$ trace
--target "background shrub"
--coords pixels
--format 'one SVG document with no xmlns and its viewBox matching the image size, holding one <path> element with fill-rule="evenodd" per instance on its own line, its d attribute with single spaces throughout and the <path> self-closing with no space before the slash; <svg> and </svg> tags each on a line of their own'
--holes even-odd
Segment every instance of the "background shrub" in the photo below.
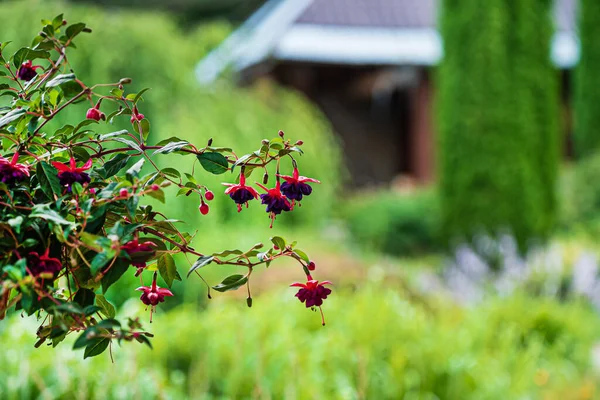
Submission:
<svg viewBox="0 0 600 400">
<path fill-rule="evenodd" d="M 529 239 L 546 237 L 554 224 L 556 207 L 555 188 L 558 159 L 557 111 L 558 101 L 558 73 L 553 70 L 548 57 L 552 32 L 550 17 L 551 2 L 547 0 L 523 1 L 491 0 L 483 8 L 478 1 L 447 0 L 442 3 L 441 29 L 444 40 L 444 58 L 439 69 L 438 84 L 439 90 L 438 103 L 441 212 L 444 236 L 447 241 L 470 240 L 478 233 L 496 234 L 505 230 L 511 231 L 523 247 Z"/>
<path fill-rule="evenodd" d="M 392 192 L 380 192 L 357 195 L 350 202 L 344 214 L 353 241 L 369 251 L 378 251 L 397 256 L 405 256 L 422 254 L 440 249 L 439 230 L 440 217 L 437 193 L 433 190 L 406 194 L 400 194 Z"/>
</svg>

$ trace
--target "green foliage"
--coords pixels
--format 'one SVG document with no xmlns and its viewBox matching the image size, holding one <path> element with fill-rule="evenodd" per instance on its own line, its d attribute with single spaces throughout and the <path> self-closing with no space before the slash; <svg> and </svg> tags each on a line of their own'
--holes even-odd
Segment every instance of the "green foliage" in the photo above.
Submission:
<svg viewBox="0 0 600 400">
<path fill-rule="evenodd" d="M 555 184 L 559 154 L 558 125 L 558 74 L 551 66 L 549 53 L 552 30 L 549 0 L 521 1 L 492 0 L 487 2 L 448 0 L 443 3 L 441 27 L 444 44 L 444 57 L 439 72 L 438 122 L 440 137 L 440 188 L 443 234 L 452 244 L 457 240 L 469 240 L 477 233 L 484 232 L 494 234 L 507 230 L 512 231 L 522 247 L 531 239 L 546 238 L 554 224 L 556 203 Z"/>
<path fill-rule="evenodd" d="M 343 213 L 353 240 L 359 245 L 371 251 L 378 251 L 397 256 L 407 256 L 421 254 L 437 250 L 441 247 L 439 237 L 439 223 L 440 219 L 437 193 L 432 190 L 402 195 L 390 192 L 381 192 L 360 195 L 353 198 Z"/>
<path fill-rule="evenodd" d="M 585 158 L 564 171 L 562 175 L 560 191 L 561 199 L 560 227 L 566 229 L 571 229 L 582 228 L 590 232 L 600 233 L 600 188 L 594 183 L 600 181 L 600 151 L 593 154 L 590 154 Z"/>
<path fill-rule="evenodd" d="M 600 76 L 598 72 L 600 68 L 600 47 L 597 40 L 600 35 L 600 3 L 594 0 L 580 0 L 579 5 L 579 22 L 580 60 L 576 70 L 575 79 L 575 130 L 574 139 L 576 155 L 580 157 L 588 156 L 600 149 Z"/>
<path fill-rule="evenodd" d="M 563 303 L 548 299 L 519 296 L 489 299 L 471 308 L 460 308 L 445 299 L 426 308 L 409 302 L 395 291 L 381 287 L 381 281 L 352 292 L 337 291 L 328 305 L 327 326 L 322 328 L 310 314 L 289 304 L 297 302 L 289 291 L 256 297 L 257 307 L 250 311 L 240 302 L 213 302 L 207 311 L 198 313 L 189 306 L 160 316 L 153 349 L 132 351 L 127 347 L 115 353 L 115 364 L 106 356 L 82 361 L 70 352 L 57 349 L 32 349 L 29 325 L 35 326 L 35 321 L 23 320 L 17 316 L 8 324 L 0 325 L 0 342 L 12 344 L 0 349 L 0 397 L 6 399 L 46 397 L 104 399 L 142 397 L 211 399 L 222 398 L 325 398 L 329 399 L 370 398 L 508 399 L 531 398 L 559 399 L 594 388 L 590 363 L 590 353 L 597 339 L 600 325 L 593 311 L 579 302 Z M 131 303 L 123 313 L 136 313 Z"/>
</svg>

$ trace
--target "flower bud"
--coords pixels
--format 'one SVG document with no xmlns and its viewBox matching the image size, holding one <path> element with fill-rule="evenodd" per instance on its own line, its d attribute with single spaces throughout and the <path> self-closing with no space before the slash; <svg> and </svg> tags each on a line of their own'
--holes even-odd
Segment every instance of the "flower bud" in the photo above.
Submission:
<svg viewBox="0 0 600 400">
<path fill-rule="evenodd" d="M 268 141 L 270 140 L 264 139 L 261 141 L 261 144 L 267 146 L 265 145 L 269 145 L 270 142 Z"/>
<path fill-rule="evenodd" d="M 159 185 L 155 184 L 152 184 L 151 186 L 151 190 L 156 191 L 160 189 Z"/>
<path fill-rule="evenodd" d="M 268 173 L 266 173 L 263 175 L 263 179 L 262 181 L 265 186 L 266 184 L 267 186 L 269 177 Z"/>
<path fill-rule="evenodd" d="M 105 115 L 98 108 L 94 107 L 89 109 L 88 110 L 86 114 L 86 118 L 89 119 L 97 121 L 103 120 L 105 119 Z"/>
<path fill-rule="evenodd" d="M 284 136 L 284 132 L 281 130 L 279 130 L 278 135 L 283 138 Z"/>
<path fill-rule="evenodd" d="M 302 140 L 298 140 L 295 144 L 296 146 L 300 146 L 303 145 L 303 141 Z"/>
<path fill-rule="evenodd" d="M 120 78 L 119 84 L 129 84 L 133 81 L 132 80 L 131 78 L 122 78 L 121 80 Z"/>
<path fill-rule="evenodd" d="M 249 308 L 252 307 L 252 297 L 249 297 L 246 299 L 247 305 Z"/>
<path fill-rule="evenodd" d="M 129 195 L 129 193 L 127 189 L 126 188 L 122 188 L 121 190 L 120 188 L 119 195 L 122 197 L 128 197 Z"/>
<path fill-rule="evenodd" d="M 211 146 L 213 142 L 213 138 L 210 138 L 207 143 L 207 146 Z"/>
<path fill-rule="evenodd" d="M 202 203 L 199 207 L 199 209 L 202 215 L 204 215 L 208 214 L 209 210 L 209 206 L 205 203 Z"/>
<path fill-rule="evenodd" d="M 205 197 L 207 201 L 210 201 L 214 199 L 214 193 L 212 191 L 208 190 L 205 193 Z"/>
<path fill-rule="evenodd" d="M 310 261 L 307 266 L 308 270 L 313 271 L 315 270 L 316 266 L 314 262 L 312 261 Z"/>
</svg>

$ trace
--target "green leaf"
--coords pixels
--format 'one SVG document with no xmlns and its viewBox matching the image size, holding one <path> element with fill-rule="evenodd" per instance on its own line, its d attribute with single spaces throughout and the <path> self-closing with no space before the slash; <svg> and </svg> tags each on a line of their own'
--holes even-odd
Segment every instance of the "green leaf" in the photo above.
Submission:
<svg viewBox="0 0 600 400">
<path fill-rule="evenodd" d="M 156 150 L 153 154 L 153 155 L 158 154 L 166 154 L 180 149 L 190 144 L 189 142 L 185 141 L 180 141 L 176 142 L 172 142 L 165 145 L 165 146 L 161 148 Z"/>
<path fill-rule="evenodd" d="M 158 269 L 162 277 L 169 288 L 171 287 L 174 280 L 182 280 L 177 270 L 176 265 L 173 258 L 170 254 L 166 253 L 158 259 Z"/>
<path fill-rule="evenodd" d="M 0 118 L 0 128 L 18 119 L 26 113 L 26 110 L 22 108 L 18 108 L 18 109 L 11 110 L 11 111 Z"/>
<path fill-rule="evenodd" d="M 310 260 L 307 254 L 303 251 L 298 249 L 294 249 L 294 252 L 303 260 L 308 263 L 310 262 Z"/>
<path fill-rule="evenodd" d="M 128 130 L 119 130 L 121 131 L 117 131 L 105 134 L 99 136 L 99 140 L 101 141 L 114 137 L 127 134 L 128 132 Z"/>
<path fill-rule="evenodd" d="M 236 249 L 234 250 L 227 250 L 220 252 L 211 254 L 214 256 L 219 257 L 226 257 L 232 255 L 240 255 L 244 253 L 240 250 Z"/>
<path fill-rule="evenodd" d="M 56 309 L 65 312 L 75 314 L 84 314 L 83 308 L 79 306 L 79 304 L 71 302 L 67 302 L 56 306 Z"/>
<path fill-rule="evenodd" d="M 106 293 L 110 286 L 116 282 L 127 270 L 129 266 L 127 260 L 117 260 L 106 274 L 101 280 L 103 293 Z"/>
<path fill-rule="evenodd" d="M 105 163 L 102 167 L 97 168 L 96 167 L 94 171 L 103 178 L 106 179 L 111 177 L 117 174 L 120 170 L 126 166 L 130 158 L 128 154 L 119 153 L 111 159 Z"/>
<path fill-rule="evenodd" d="M 134 177 L 138 177 L 139 173 L 141 170 L 145 162 L 145 158 L 144 160 L 143 158 L 138 161 L 126 171 L 126 175 L 131 178 L 129 180 L 133 180 Z"/>
<path fill-rule="evenodd" d="M 247 276 L 236 274 L 237 275 L 232 275 L 226 278 L 219 284 L 211 287 L 215 290 L 220 292 L 224 292 L 232 290 L 236 290 L 247 282 Z"/>
<path fill-rule="evenodd" d="M 95 295 L 93 291 L 89 289 L 84 288 L 80 288 L 76 293 L 74 299 L 73 299 L 75 303 L 77 303 L 82 307 L 86 307 L 94 304 Z"/>
<path fill-rule="evenodd" d="M 225 173 L 228 169 L 228 162 L 226 157 L 219 153 L 215 152 L 206 152 L 201 154 L 197 155 L 197 157 L 201 164 L 204 169 L 209 172 L 216 175 Z"/>
<path fill-rule="evenodd" d="M 109 345 L 111 341 L 107 338 L 102 338 L 101 340 L 93 342 L 86 347 L 84 353 L 84 359 L 96 356 L 104 352 Z"/>
<path fill-rule="evenodd" d="M 46 195 L 49 199 L 53 200 L 54 198 L 53 194 L 60 197 L 63 189 L 60 183 L 59 179 L 57 175 L 57 170 L 44 161 L 40 161 L 36 167 L 36 172 L 39 183 L 42 190 Z"/>
<path fill-rule="evenodd" d="M 51 80 L 46 83 L 46 88 L 59 86 L 61 85 L 68 82 L 74 81 L 76 77 L 75 74 L 71 73 L 69 74 L 61 74 L 57 75 Z"/>
<path fill-rule="evenodd" d="M 65 33 L 67 37 L 71 39 L 73 38 L 83 31 L 87 24 L 83 23 L 77 23 L 69 26 L 67 28 Z"/>
<path fill-rule="evenodd" d="M 73 346 L 73 349 L 76 349 L 84 347 L 91 343 L 98 341 L 100 338 L 97 337 L 99 330 L 93 326 L 88 328 L 78 337 Z"/>
<path fill-rule="evenodd" d="M 188 272 L 187 277 L 189 277 L 191 273 L 209 264 L 213 261 L 214 257 L 212 256 L 202 256 L 197 259 L 197 260 L 192 266 Z"/>
<path fill-rule="evenodd" d="M 139 145 L 131 140 L 123 138 L 117 137 L 113 138 L 112 139 L 112 140 L 120 142 L 127 145 L 128 147 L 136 150 L 140 152 L 144 152 L 143 151 Z"/>
<path fill-rule="evenodd" d="M 281 250 L 284 250 L 286 246 L 286 242 L 285 241 L 282 237 L 276 236 L 270 238 L 271 242 Z"/>
<path fill-rule="evenodd" d="M 38 204 L 33 207 L 31 214 L 28 216 L 31 218 L 40 218 L 57 224 L 68 225 L 74 226 L 73 223 L 65 219 L 55 211 L 49 208 L 49 204 Z"/>
<path fill-rule="evenodd" d="M 108 318 L 101 321 L 96 324 L 96 328 L 109 329 L 120 328 L 122 324 L 118 321 L 112 318 Z"/>
<path fill-rule="evenodd" d="M 164 204 L 165 202 L 165 196 L 164 191 L 160 190 L 152 190 L 146 193 L 146 195 L 147 195 L 158 200 L 159 201 Z"/>
<path fill-rule="evenodd" d="M 98 274 L 115 256 L 115 250 L 108 250 L 96 254 L 92 261 L 90 265 L 91 274 L 94 276 Z"/>
<path fill-rule="evenodd" d="M 136 94 L 133 100 L 134 104 L 136 104 L 144 93 L 152 88 L 145 88 Z"/>
<path fill-rule="evenodd" d="M 34 60 L 40 58 L 46 59 L 50 58 L 50 52 L 43 50 L 34 50 L 27 48 L 21 48 L 14 54 L 13 59 L 13 64 L 15 68 L 19 68 L 24 61 L 29 60 Z"/>
<path fill-rule="evenodd" d="M 162 173 L 173 178 L 180 179 L 181 177 L 181 176 L 180 172 L 173 168 L 165 168 L 161 170 Z"/>
<path fill-rule="evenodd" d="M 114 306 L 106 299 L 104 295 L 100 294 L 96 294 L 96 304 L 101 308 L 100 312 L 108 318 L 114 318 L 116 314 L 116 311 Z"/>
<path fill-rule="evenodd" d="M 146 140 L 150 132 L 150 122 L 145 118 L 139 122 L 142 132 L 142 137 Z"/>
</svg>

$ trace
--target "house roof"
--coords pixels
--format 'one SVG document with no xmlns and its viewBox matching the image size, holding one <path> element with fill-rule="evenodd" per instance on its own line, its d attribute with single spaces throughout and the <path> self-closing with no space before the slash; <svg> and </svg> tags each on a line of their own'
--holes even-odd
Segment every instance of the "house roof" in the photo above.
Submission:
<svg viewBox="0 0 600 400">
<path fill-rule="evenodd" d="M 221 45 L 199 63 L 196 70 L 197 79 L 203 84 L 210 84 L 228 67 L 238 72 L 267 59 L 337 64 L 370 65 L 436 65 L 442 57 L 442 40 L 436 28 L 437 12 L 440 0 L 269 0 Z M 555 0 L 554 16 L 557 30 L 552 42 L 551 57 L 557 67 L 567 68 L 576 64 L 579 57 L 579 46 L 575 31 L 577 0 Z"/>
</svg>

